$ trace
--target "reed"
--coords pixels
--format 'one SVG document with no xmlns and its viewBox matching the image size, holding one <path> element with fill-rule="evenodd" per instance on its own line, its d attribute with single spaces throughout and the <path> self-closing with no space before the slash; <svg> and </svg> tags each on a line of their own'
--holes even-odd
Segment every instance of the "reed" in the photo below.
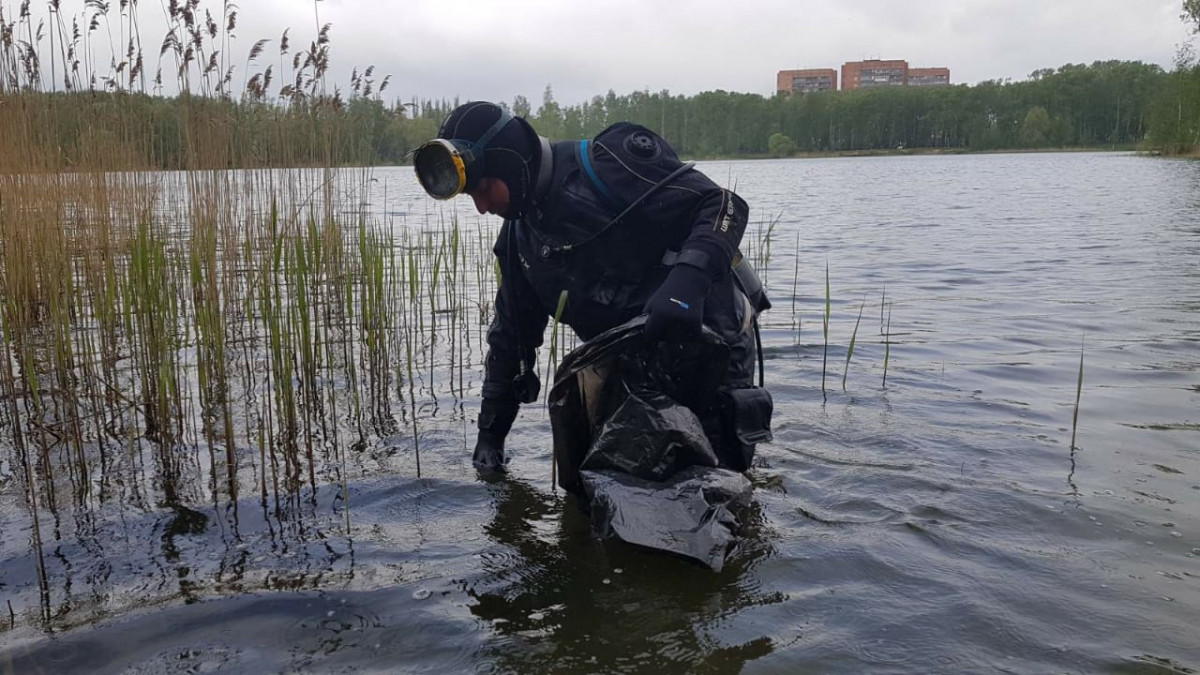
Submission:
<svg viewBox="0 0 1200 675">
<path fill-rule="evenodd" d="M 884 342 L 885 348 L 884 352 L 883 371 L 882 386 L 886 389 L 886 382 L 890 357 L 890 350 L 891 342 L 890 338 L 891 304 L 888 305 L 886 324 L 884 334 Z"/>
<path fill-rule="evenodd" d="M 420 437 L 417 420 L 417 400 L 414 371 L 414 351 L 413 347 L 414 333 L 414 327 L 411 320 L 405 322 L 404 330 L 405 338 L 405 360 L 411 418 L 412 432 L 417 475 L 421 477 L 420 454 Z M 408 287 L 410 304 L 415 308 L 418 296 L 419 282 L 419 269 L 415 249 L 408 246 L 407 256 L 408 266 Z"/>
<path fill-rule="evenodd" d="M 782 219 L 783 213 L 781 212 L 768 220 L 759 219 L 757 227 L 756 245 L 753 252 L 752 263 L 764 283 L 766 283 L 772 254 L 772 247 L 775 228 Z"/>
<path fill-rule="evenodd" d="M 547 361 L 547 373 L 544 391 L 544 402 L 548 403 L 549 394 L 555 381 L 558 362 L 558 336 L 560 331 L 561 319 L 568 302 L 568 292 L 564 289 L 560 293 L 553 320 L 549 357 Z M 552 448 L 551 475 L 551 486 L 557 485 L 557 456 Z"/>
<path fill-rule="evenodd" d="M 40 527 L 47 512 L 59 523 L 62 508 L 100 508 L 117 499 L 136 509 L 227 501 L 235 519 L 241 494 L 257 492 L 264 506 L 282 507 L 336 479 L 346 503 L 351 454 L 341 440 L 369 408 L 375 437 L 390 433 L 395 424 L 388 405 L 399 393 L 392 374 L 440 367 L 397 358 L 396 345 L 416 346 L 408 321 L 467 296 L 457 285 L 457 264 L 470 258 L 456 240 L 439 241 L 427 300 L 402 296 L 405 271 L 390 231 L 353 214 L 343 191 L 363 188 L 362 173 L 334 168 L 358 156 L 349 108 L 379 93 L 369 71 L 356 80 L 351 101 L 325 91 L 330 29 L 323 25 L 307 50 L 279 41 L 279 65 L 252 74 L 240 96 L 234 84 L 236 7 L 226 1 L 208 18 L 199 0 L 171 4 L 162 53 L 165 72 L 146 73 L 135 3 L 88 3 L 79 32 L 52 1 L 47 32 L 40 32 L 37 8 L 26 2 L 13 17 L 0 5 L 0 344 L 1 449 L 18 468 L 39 568 L 43 623 L 50 620 L 50 588 Z M 96 59 L 109 19 L 122 27 L 108 48 L 116 60 Z M 174 77 L 179 96 L 156 97 Z M 268 45 L 260 40 L 246 65 L 252 67 Z M 420 400 L 411 388 L 414 437 Z M 153 173 L 153 168 L 179 168 L 179 174 Z"/>
<path fill-rule="evenodd" d="M 856 343 L 857 334 L 865 305 L 865 296 L 860 304 L 860 308 L 847 350 L 846 359 L 843 372 L 842 385 L 843 392 L 846 388 L 846 384 L 850 362 L 853 355 Z"/>
<path fill-rule="evenodd" d="M 549 392 L 553 384 L 558 362 L 558 342 L 561 325 L 561 318 L 568 303 L 568 292 L 564 290 L 560 292 L 553 320 L 549 356 L 547 362 L 545 395 L 547 400 Z"/>
<path fill-rule="evenodd" d="M 828 260 L 826 260 L 825 271 L 825 299 L 824 310 L 822 319 L 823 323 L 823 347 L 821 386 L 823 395 L 826 390 L 826 379 L 828 355 L 829 332 L 831 313 L 831 292 Z"/>
<path fill-rule="evenodd" d="M 793 267 L 793 274 L 791 294 L 791 312 L 795 334 L 796 343 L 798 344 L 801 327 L 801 320 L 796 308 L 798 299 L 798 286 L 800 250 L 800 233 L 797 232 L 794 250 Z"/>
<path fill-rule="evenodd" d="M 1071 452 L 1074 452 L 1076 448 L 1076 435 L 1083 380 L 1084 364 L 1085 337 L 1081 339 L 1081 348 L 1077 381 L 1077 388 L 1073 411 L 1072 430 L 1070 445 Z"/>
</svg>

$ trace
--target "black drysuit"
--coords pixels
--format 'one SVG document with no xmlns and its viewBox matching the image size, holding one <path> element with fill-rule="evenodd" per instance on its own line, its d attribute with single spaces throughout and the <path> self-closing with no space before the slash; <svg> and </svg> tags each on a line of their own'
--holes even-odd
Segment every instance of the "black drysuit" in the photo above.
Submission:
<svg viewBox="0 0 1200 675">
<path fill-rule="evenodd" d="M 505 220 L 493 250 L 500 260 L 501 282 L 495 302 L 495 316 L 488 333 L 489 352 L 483 394 L 485 401 L 478 427 L 505 436 L 515 418 L 518 400 L 529 400 L 519 374 L 535 372 L 534 354 L 565 290 L 567 300 L 560 320 L 586 340 L 638 316 L 676 262 L 700 267 L 712 282 L 704 302 L 704 322 L 730 346 L 730 362 L 723 388 L 750 389 L 754 358 L 754 337 L 749 329 L 753 309 L 737 287 L 730 269 L 747 224 L 748 207 L 742 199 L 692 168 L 681 172 L 626 213 L 628 206 L 683 165 L 665 141 L 648 129 L 631 123 L 618 123 L 601 132 L 593 141 L 552 143 L 552 173 L 521 218 Z M 733 468 L 745 470 L 749 457 L 727 462 Z"/>
</svg>

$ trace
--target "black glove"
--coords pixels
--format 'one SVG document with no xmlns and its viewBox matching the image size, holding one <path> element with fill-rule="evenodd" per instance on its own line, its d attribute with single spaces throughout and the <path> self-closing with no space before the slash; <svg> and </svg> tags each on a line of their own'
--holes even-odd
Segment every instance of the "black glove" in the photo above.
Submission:
<svg viewBox="0 0 1200 675">
<path fill-rule="evenodd" d="M 504 472 L 507 461 L 504 452 L 504 440 L 519 410 L 519 405 L 516 401 L 504 399 L 485 398 L 482 402 L 478 422 L 479 433 L 473 455 L 473 464 L 480 472 Z"/>
<path fill-rule="evenodd" d="M 676 264 L 661 286 L 647 302 L 644 311 L 649 315 L 645 323 L 644 334 L 651 341 L 665 340 L 678 341 L 698 335 L 701 329 L 704 312 L 704 301 L 712 282 L 705 270 L 686 264 Z"/>
</svg>

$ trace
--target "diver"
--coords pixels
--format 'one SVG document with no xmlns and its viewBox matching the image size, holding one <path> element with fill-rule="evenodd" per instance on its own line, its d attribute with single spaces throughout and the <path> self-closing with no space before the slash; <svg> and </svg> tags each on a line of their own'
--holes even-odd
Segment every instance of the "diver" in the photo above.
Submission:
<svg viewBox="0 0 1200 675">
<path fill-rule="evenodd" d="M 471 102 L 458 107 L 443 121 L 436 138 L 416 149 L 414 163 L 420 185 L 435 199 L 469 194 L 479 212 L 502 216 L 504 220 L 493 249 L 500 262 L 501 278 L 487 339 L 489 347 L 473 463 L 482 473 L 505 470 L 504 442 L 522 404 L 537 400 L 540 384 L 536 374 L 535 354 L 547 324 L 566 295 L 561 320 L 585 341 L 645 313 L 644 336 L 650 342 L 689 340 L 708 327 L 726 343 L 730 356 L 715 404 L 697 412 L 723 467 L 742 472 L 750 468 L 756 443 L 770 439 L 771 397 L 765 389 L 753 385 L 756 317 L 770 305 L 738 249 L 749 216 L 747 203 L 680 159 L 664 139 L 645 127 L 627 122 L 615 123 L 590 140 L 553 143 L 537 134 L 528 122 L 491 102 Z"/>
</svg>

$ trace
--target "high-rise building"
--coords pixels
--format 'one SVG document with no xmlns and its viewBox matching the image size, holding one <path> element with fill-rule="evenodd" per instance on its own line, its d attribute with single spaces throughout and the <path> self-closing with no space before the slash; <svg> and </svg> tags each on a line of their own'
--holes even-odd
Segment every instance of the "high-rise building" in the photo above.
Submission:
<svg viewBox="0 0 1200 675">
<path fill-rule="evenodd" d="M 847 62 L 842 67 L 842 90 L 890 86 L 904 86 L 907 80 L 908 66 L 907 62 L 903 60 L 867 60 L 856 62 Z"/>
<path fill-rule="evenodd" d="M 936 67 L 934 68 L 909 68 L 908 73 L 907 82 L 908 86 L 936 86 L 949 84 L 950 73 L 948 68 Z"/>
<path fill-rule="evenodd" d="M 833 91 L 838 89 L 838 78 L 837 71 L 831 68 L 825 69 L 780 70 L 777 75 L 777 92 L 793 92 L 804 93 L 820 91 Z"/>
<path fill-rule="evenodd" d="M 846 63 L 841 67 L 841 90 L 896 86 L 937 86 L 950 84 L 950 70 L 944 67 L 910 68 L 906 60 L 866 60 Z M 777 72 L 777 92 L 801 92 L 830 91 L 838 89 L 838 74 L 835 69 L 815 69 L 783 70 Z"/>
</svg>

